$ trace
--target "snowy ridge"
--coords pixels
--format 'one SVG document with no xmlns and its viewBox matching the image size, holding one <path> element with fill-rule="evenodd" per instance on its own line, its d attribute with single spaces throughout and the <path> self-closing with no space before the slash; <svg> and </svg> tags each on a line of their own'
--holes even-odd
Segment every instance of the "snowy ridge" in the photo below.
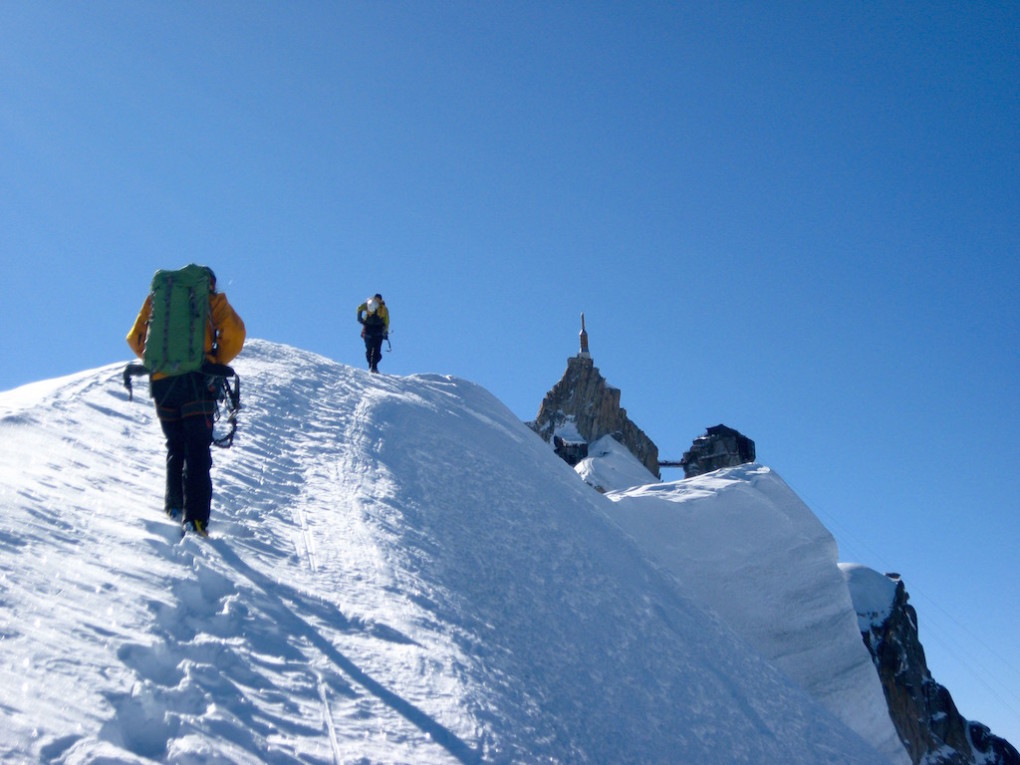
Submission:
<svg viewBox="0 0 1020 765">
<path fill-rule="evenodd" d="M 589 446 L 589 456 L 580 461 L 574 468 L 577 473 L 585 482 L 601 491 L 607 491 L 624 487 L 639 486 L 656 482 L 657 478 L 650 473 L 645 466 L 624 447 L 611 436 L 604 436 Z"/>
<path fill-rule="evenodd" d="M 636 539 L 643 550 L 673 574 L 686 594 L 713 612 L 859 734 L 896 762 L 905 765 L 910 761 L 890 719 L 879 679 L 861 636 L 847 583 L 837 562 L 838 551 L 834 538 L 781 478 L 767 467 L 753 464 L 724 469 L 679 482 L 651 485 L 607 494 L 617 504 L 613 517 Z"/>
<path fill-rule="evenodd" d="M 858 617 L 859 629 L 862 633 L 867 633 L 874 627 L 880 627 L 889 617 L 892 612 L 896 594 L 897 581 L 890 577 L 861 564 L 841 563 L 839 567 L 847 582 Z"/>
<path fill-rule="evenodd" d="M 7 762 L 547 762 L 879 763 L 888 761 L 678 588 L 614 523 L 612 502 L 589 488 L 505 407 L 477 385 L 442 376 L 378 377 L 285 346 L 252 340 L 235 366 L 243 378 L 245 408 L 234 449 L 215 453 L 212 540 L 178 539 L 176 529 L 161 517 L 162 443 L 147 397 L 128 403 L 118 364 L 0 395 L 0 760 Z"/>
</svg>

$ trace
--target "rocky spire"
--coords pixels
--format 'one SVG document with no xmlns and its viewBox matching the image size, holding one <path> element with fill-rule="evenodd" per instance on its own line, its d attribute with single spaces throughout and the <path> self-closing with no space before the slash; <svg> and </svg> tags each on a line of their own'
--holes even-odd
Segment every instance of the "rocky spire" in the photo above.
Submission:
<svg viewBox="0 0 1020 765">
<path fill-rule="evenodd" d="M 559 435 L 567 440 L 579 437 L 588 445 L 606 435 L 610 435 L 623 445 L 655 476 L 659 476 L 658 448 L 645 433 L 627 417 L 626 410 L 620 407 L 620 390 L 609 386 L 595 365 L 588 349 L 588 337 L 582 313 L 581 349 L 577 356 L 568 358 L 566 371 L 563 377 L 545 396 L 535 421 L 528 424 L 547 442 Z"/>
</svg>

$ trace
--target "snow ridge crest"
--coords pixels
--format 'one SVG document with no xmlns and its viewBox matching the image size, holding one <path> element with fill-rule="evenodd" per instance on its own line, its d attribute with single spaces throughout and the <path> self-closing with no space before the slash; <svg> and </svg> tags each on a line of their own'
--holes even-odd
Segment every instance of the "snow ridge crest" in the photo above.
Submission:
<svg viewBox="0 0 1020 765">
<path fill-rule="evenodd" d="M 180 539 L 161 514 L 162 444 L 150 401 L 120 389 L 120 363 L 0 394 L 0 580 L 4 585 L 0 608 L 0 757 L 4 762 L 264 761 L 560 762 L 880 763 L 887 760 L 705 608 L 620 528 L 613 501 L 595 492 L 493 396 L 473 383 L 441 375 L 375 376 L 284 345 L 253 339 L 234 365 L 244 382 L 244 407 L 234 449 L 215 454 L 212 539 Z"/>
</svg>

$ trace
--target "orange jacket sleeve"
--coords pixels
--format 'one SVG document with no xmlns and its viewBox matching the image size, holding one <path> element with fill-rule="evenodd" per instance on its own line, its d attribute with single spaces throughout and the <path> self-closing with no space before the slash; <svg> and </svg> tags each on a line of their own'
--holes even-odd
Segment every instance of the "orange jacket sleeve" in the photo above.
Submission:
<svg viewBox="0 0 1020 765">
<path fill-rule="evenodd" d="M 214 329 L 218 334 L 218 353 L 216 357 L 210 359 L 217 363 L 228 364 L 241 352 L 246 336 L 246 329 L 242 320 L 229 303 L 224 293 L 215 293 L 210 296 L 211 323 Z M 209 345 L 211 347 L 211 337 Z"/>
<path fill-rule="evenodd" d="M 146 339 L 148 331 L 148 324 L 151 313 L 151 295 L 148 295 L 130 331 L 126 337 L 127 342 L 133 351 L 139 358 L 143 358 Z"/>
</svg>

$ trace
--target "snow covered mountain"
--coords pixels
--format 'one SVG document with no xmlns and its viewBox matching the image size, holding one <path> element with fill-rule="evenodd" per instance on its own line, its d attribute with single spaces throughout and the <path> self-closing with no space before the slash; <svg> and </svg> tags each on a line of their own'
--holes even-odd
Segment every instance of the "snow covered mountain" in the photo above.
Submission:
<svg viewBox="0 0 1020 765">
<path fill-rule="evenodd" d="M 839 596 L 830 539 L 775 475 L 758 465 L 680 488 L 670 485 L 605 496 L 588 487 L 550 448 L 484 389 L 462 380 L 433 375 L 402 378 L 372 375 L 281 345 L 252 340 L 235 365 L 244 382 L 245 411 L 233 450 L 215 453 L 212 539 L 184 539 L 161 514 L 163 446 L 150 401 L 120 388 L 120 364 L 0 393 L 0 761 L 11 762 L 467 763 L 472 762 L 813 764 L 902 762 L 874 715 L 872 692 L 859 684 L 857 652 L 833 645 L 813 655 L 804 644 L 843 632 L 844 613 L 823 601 Z M 684 571 L 681 547 L 655 546 L 639 527 L 640 507 L 652 501 L 651 525 L 676 501 L 726 522 L 705 525 L 695 565 L 719 579 Z M 743 571 L 724 571 L 741 550 L 739 512 L 726 497 L 762 514 L 755 531 L 768 532 L 776 553 Z M 751 608 L 759 597 L 811 602 L 786 627 L 726 611 L 729 604 Z M 830 658 L 839 671 L 821 671 Z"/>
<path fill-rule="evenodd" d="M 839 568 L 836 541 L 795 493 L 770 469 L 754 464 L 724 469 L 676 483 L 648 485 L 607 494 L 617 505 L 613 517 L 636 538 L 644 551 L 676 577 L 682 591 L 706 609 L 710 610 L 847 724 L 895 762 L 906 765 L 911 761 L 895 730 L 869 652 L 862 641 L 858 621 L 846 580 Z"/>
</svg>

